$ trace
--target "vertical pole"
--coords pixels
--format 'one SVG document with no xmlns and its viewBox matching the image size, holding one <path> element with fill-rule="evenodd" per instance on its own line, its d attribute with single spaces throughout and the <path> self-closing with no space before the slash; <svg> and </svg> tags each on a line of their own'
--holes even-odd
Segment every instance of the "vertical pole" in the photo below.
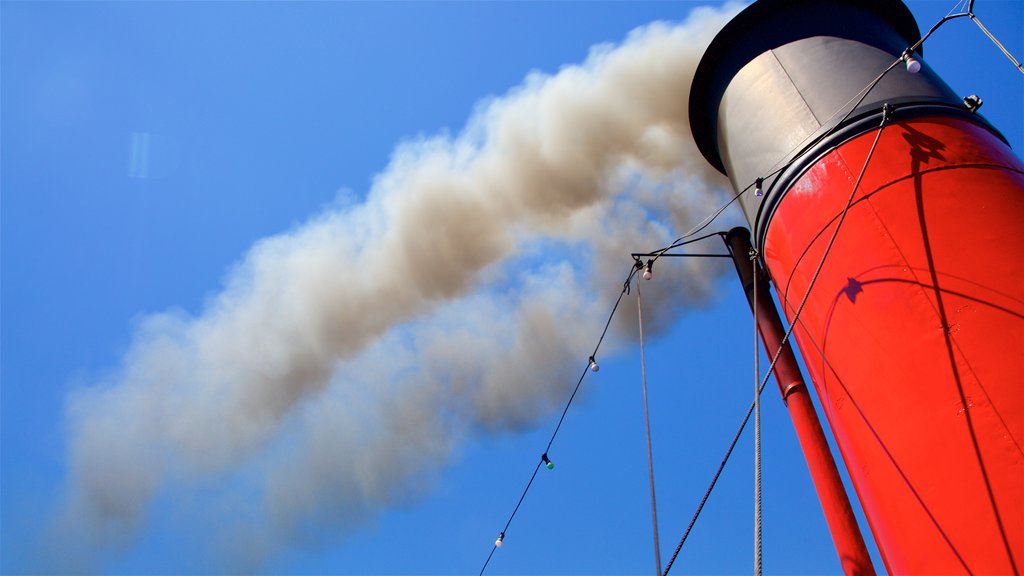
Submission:
<svg viewBox="0 0 1024 576">
<path fill-rule="evenodd" d="M 749 229 L 738 227 L 730 230 L 725 239 L 752 311 L 756 313 L 756 322 L 767 354 L 772 358 L 781 349 L 774 370 L 774 374 L 784 401 L 788 409 L 823 510 L 844 573 L 848 575 L 875 575 L 874 569 L 850 503 L 794 355 L 788 341 L 783 342 L 785 331 L 771 296 L 763 269 L 758 271 L 756 284 L 750 259 L 751 244 Z M 760 267 L 759 260 L 754 260 L 754 266 Z M 756 311 L 753 304 L 756 298 L 758 303 Z"/>
</svg>

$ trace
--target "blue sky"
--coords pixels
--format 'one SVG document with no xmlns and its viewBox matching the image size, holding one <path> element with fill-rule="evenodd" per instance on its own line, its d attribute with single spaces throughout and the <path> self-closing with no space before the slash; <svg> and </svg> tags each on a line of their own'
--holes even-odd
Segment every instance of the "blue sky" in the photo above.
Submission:
<svg viewBox="0 0 1024 576">
<path fill-rule="evenodd" d="M 456 147 L 486 140 L 487 116 L 524 93 L 566 66 L 581 63 L 596 43 L 622 43 L 631 30 L 657 20 L 682 21 L 696 2 L 320 3 L 5 3 L 0 4 L 0 189 L 2 204 L 0 467 L 0 570 L 4 573 L 75 568 L 108 573 L 200 573 L 247 570 L 269 573 L 418 574 L 477 573 L 517 501 L 621 285 L 631 252 L 655 249 L 715 208 L 714 188 L 690 210 L 662 214 L 645 194 L 668 190 L 673 202 L 687 200 L 696 184 L 684 173 L 631 173 L 636 203 L 619 202 L 612 191 L 564 221 L 533 216 L 515 221 L 508 238 L 489 229 L 449 248 L 448 260 L 483 260 L 471 274 L 457 267 L 436 290 L 398 284 L 393 304 L 357 309 L 360 325 L 412 304 L 365 347 L 356 345 L 314 386 L 228 457 L 232 441 L 195 433 L 209 447 L 209 462 L 165 439 L 135 459 L 101 457 L 149 433 L 146 415 L 122 421 L 113 396 L 82 391 L 119 389 L 149 349 L 157 320 L 191 326 L 226 306 L 223 294 L 244 294 L 261 261 L 250 249 L 268 236 L 288 239 L 260 244 L 264 254 L 287 249 L 325 215 L 357 214 L 374 192 L 383 207 L 358 219 L 339 216 L 344 226 L 365 225 L 372 241 L 335 274 L 343 286 L 377 286 L 387 274 L 416 267 L 389 248 L 389 203 L 403 199 L 396 165 L 430 156 L 431 145 Z M 556 469 L 541 471 L 487 573 L 650 574 L 653 564 L 638 350 L 623 322 L 596 374 L 589 375 L 550 452 Z M 695 281 L 679 261 L 660 262 L 644 321 L 659 326 L 646 348 L 662 555 L 669 557 L 751 399 L 752 361 L 750 315 L 731 276 L 705 272 Z M 764 399 L 765 571 L 772 573 L 835 573 L 839 567 L 787 416 L 771 385 Z M 984 113 L 1018 152 L 1024 147 L 1024 78 L 970 20 L 948 22 L 925 46 L 926 59 L 959 93 L 982 95 Z M 739 446 L 672 573 L 742 573 L 752 564 L 752 453 L 749 434 Z M 100 455 L 92 469 L 116 479 L 158 469 L 157 487 L 130 504 L 140 507 L 126 525 L 95 526 L 97 546 L 73 561 L 50 563 L 79 533 L 53 529 L 65 506 L 75 455 Z M 444 437 L 413 443 L 394 419 L 417 421 L 416 413 L 393 412 L 438 401 L 411 382 L 453 370 L 438 359 L 472 353 L 477 345 L 489 364 L 464 368 L 465 388 L 485 391 L 442 403 L 444 417 L 423 427 Z M 1024 53 L 1024 2 L 978 0 L 974 11 L 1019 59 Z M 529 348 L 517 311 L 545 316 L 529 306 L 537 294 L 558 305 L 560 347 L 553 359 Z M 267 504 L 267 477 L 321 499 L 300 508 L 285 530 L 259 530 L 278 508 Z M 317 464 L 291 464 L 292 447 L 315 444 L 326 433 L 330 481 L 306 485 Z M 68 417 L 69 406 L 100 420 L 111 444 L 79 452 L 71 438 L 83 430 Z M 954 2 L 908 2 L 923 30 L 952 9 Z M 606 240 L 578 219 L 625 224 L 633 216 L 650 219 Z M 353 406 L 360 416 L 347 437 L 345 423 L 332 421 L 331 401 Z M 669 305 L 676 293 L 691 294 L 693 306 Z M 348 326 L 319 328 L 344 342 Z M 259 325 L 239 340 L 261 343 Z M 546 362 L 519 366 L 515 359 L 542 357 Z M 190 405 L 170 391 L 167 406 Z M 636 309 L 635 292 L 621 306 Z M 432 351 L 429 366 L 416 353 Z M 446 236 L 423 229 L 424 239 Z"/>
</svg>

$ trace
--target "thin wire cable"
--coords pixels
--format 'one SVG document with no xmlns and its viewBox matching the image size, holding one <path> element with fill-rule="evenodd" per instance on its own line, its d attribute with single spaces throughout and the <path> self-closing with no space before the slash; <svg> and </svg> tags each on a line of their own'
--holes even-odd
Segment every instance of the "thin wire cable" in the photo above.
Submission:
<svg viewBox="0 0 1024 576">
<path fill-rule="evenodd" d="M 587 365 L 582 372 L 574 389 L 566 403 L 541 458 L 537 463 L 534 470 L 504 528 L 500 533 L 500 538 L 504 538 L 512 522 L 520 508 L 536 477 L 539 470 L 550 450 L 564 421 L 568 411 L 582 384 L 587 374 L 590 370 L 589 358 Z M 596 358 L 601 345 L 605 339 L 611 323 L 624 296 L 629 293 L 631 283 L 638 271 L 637 267 L 631 266 L 630 271 L 608 317 L 590 358 Z M 498 547 L 496 542 L 478 573 L 482 576 Z"/>
<path fill-rule="evenodd" d="M 668 246 L 644 255 L 651 255 L 660 257 L 662 256 L 666 256 L 669 250 L 694 243 L 717 236 L 722 237 L 725 232 L 714 232 L 699 237 L 686 240 L 678 239 Z"/>
<path fill-rule="evenodd" d="M 886 103 L 883 108 L 883 118 L 853 187 L 824 251 L 795 312 L 791 324 L 785 333 L 757 390 L 757 398 L 762 393 L 798 321 L 813 288 L 821 272 L 855 197 L 867 168 L 872 158 L 884 128 L 890 119 L 892 107 Z M 726 453 L 674 553 L 666 567 L 663 576 L 667 576 L 706 502 L 755 408 L 756 399 L 750 406 Z"/>
<path fill-rule="evenodd" d="M 760 383 L 759 363 L 760 345 L 758 326 L 758 271 L 757 254 L 752 248 L 750 256 L 753 272 L 753 297 L 752 306 L 753 310 L 754 370 L 754 413 L 755 417 L 754 464 L 754 576 L 762 576 L 762 511 L 761 458 Z"/>
<path fill-rule="evenodd" d="M 667 576 L 688 536 L 714 488 L 742 433 L 753 412 L 754 406 L 752 402 L 742 421 L 729 446 L 712 479 L 674 552 L 664 570 L 662 576 Z M 761 385 L 758 394 L 763 390 L 767 382 L 767 377 Z"/>
<path fill-rule="evenodd" d="M 646 441 L 647 447 L 652 517 L 654 550 L 656 571 L 655 576 L 660 576 L 662 567 L 660 550 L 655 485 L 653 457 L 647 388 L 646 368 L 644 350 L 644 337 L 641 290 L 639 281 L 637 284 L 637 300 L 642 387 L 644 406 L 644 414 L 646 429 Z"/>
<path fill-rule="evenodd" d="M 674 241 L 673 245 L 689 238 L 705 229 L 731 205 L 743 195 L 752 186 L 748 186 L 733 195 L 728 202 L 723 205 L 717 210 Z"/>
<path fill-rule="evenodd" d="M 945 16 L 949 16 L 959 9 L 961 5 L 970 5 L 968 0 L 957 0 L 957 1 Z M 966 10 L 961 10 L 965 12 L 969 12 L 970 10 L 969 6 Z"/>
<path fill-rule="evenodd" d="M 634 264 L 630 269 L 629 273 L 607 319 L 590 358 L 596 358 L 609 329 L 612 321 L 624 296 L 629 294 L 632 283 L 637 274 L 644 266 Z M 574 400 L 587 374 L 590 370 L 589 360 L 587 365 L 582 372 L 573 391 L 565 405 L 550 438 L 543 454 L 548 454 Z M 510 526 L 532 485 L 543 462 L 543 457 L 538 462 L 517 503 L 500 534 L 504 538 Z M 715 236 L 724 236 L 721 231 L 685 242 L 681 239 L 677 239 L 672 245 L 661 250 L 661 254 L 669 249 Z M 738 195 L 712 215 L 705 219 L 705 225 L 696 230 L 702 229 L 735 200 Z M 494 544 L 479 573 L 482 576 L 498 547 Z M 653 496 L 653 472 L 652 474 L 652 498 Z M 635 261 L 639 264 L 639 258 L 634 256 Z M 697 232 L 690 232 L 691 236 Z"/>
<path fill-rule="evenodd" d="M 506 523 L 505 527 L 500 533 L 499 540 L 503 539 L 508 528 L 519 509 L 535 478 L 541 466 L 542 461 L 537 463 L 533 472 L 513 512 Z M 487 559 L 481 568 L 480 573 L 481 576 L 489 563 L 498 546 L 496 541 Z"/>
<path fill-rule="evenodd" d="M 1002 52 L 1014 65 L 1023 75 L 1024 73 L 1024 67 L 1005 47 L 982 23 L 972 11 L 970 14 L 971 19 L 982 31 Z"/>
<path fill-rule="evenodd" d="M 656 262 L 659 258 L 663 256 L 668 250 L 718 235 L 719 236 L 724 234 L 721 232 L 713 233 L 697 238 L 689 239 L 704 230 L 730 206 L 751 188 L 752 184 L 734 194 L 729 200 L 715 211 L 693 227 L 690 230 L 674 240 L 670 245 L 651 252 L 652 259 L 652 263 Z M 634 254 L 634 258 L 638 255 Z"/>
<path fill-rule="evenodd" d="M 1023 75 L 1024 73 L 1024 67 L 992 33 L 982 24 L 980 20 L 974 12 L 974 0 L 958 0 L 954 6 L 947 15 L 948 19 L 953 11 L 957 9 L 961 4 L 965 4 L 966 8 L 961 12 L 952 17 L 968 16 L 982 31 L 1001 51 L 1014 65 Z"/>
<path fill-rule="evenodd" d="M 624 295 L 629 294 L 629 287 L 638 270 L 634 265 L 629 273 L 621 291 L 607 319 L 604 327 L 592 353 L 591 358 L 597 358 L 597 354 L 609 329 L 612 320 L 619 306 Z M 585 377 L 590 369 L 590 362 L 583 371 L 569 399 L 566 404 L 555 428 L 545 449 L 545 454 L 549 451 L 572 403 Z"/>
</svg>

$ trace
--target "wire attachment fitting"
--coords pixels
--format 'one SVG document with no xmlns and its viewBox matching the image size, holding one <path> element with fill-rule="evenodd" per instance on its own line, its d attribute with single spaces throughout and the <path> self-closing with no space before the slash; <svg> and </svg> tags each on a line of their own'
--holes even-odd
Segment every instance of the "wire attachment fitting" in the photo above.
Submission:
<svg viewBox="0 0 1024 576">
<path fill-rule="evenodd" d="M 882 111 L 882 126 L 889 122 L 892 118 L 894 109 L 893 105 L 887 102 L 883 104 Z"/>
<path fill-rule="evenodd" d="M 964 104 L 968 111 L 972 113 L 976 113 L 983 104 L 983 100 L 979 96 L 975 94 L 967 95 L 963 99 Z"/>
</svg>

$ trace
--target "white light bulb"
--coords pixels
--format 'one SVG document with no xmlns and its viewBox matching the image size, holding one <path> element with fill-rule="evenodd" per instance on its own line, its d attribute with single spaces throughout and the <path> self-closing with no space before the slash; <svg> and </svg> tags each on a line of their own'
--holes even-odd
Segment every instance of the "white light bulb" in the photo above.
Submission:
<svg viewBox="0 0 1024 576">
<path fill-rule="evenodd" d="M 755 197 L 762 197 L 764 193 L 763 190 L 763 178 L 757 178 L 755 182 L 755 189 L 754 191 Z"/>
<path fill-rule="evenodd" d="M 642 276 L 644 280 L 651 280 L 653 276 L 652 272 L 650 268 L 646 268 L 642 275 Z"/>
<path fill-rule="evenodd" d="M 914 58 L 908 53 L 904 57 L 905 62 L 907 71 L 912 74 L 915 74 L 919 72 L 921 68 L 921 64 L 918 60 Z"/>
<path fill-rule="evenodd" d="M 598 372 L 600 368 L 596 361 L 592 356 L 590 359 L 590 370 L 593 372 Z"/>
<path fill-rule="evenodd" d="M 499 548 L 502 546 L 503 542 L 503 537 L 499 536 L 499 538 L 495 541 L 494 545 Z"/>
</svg>

